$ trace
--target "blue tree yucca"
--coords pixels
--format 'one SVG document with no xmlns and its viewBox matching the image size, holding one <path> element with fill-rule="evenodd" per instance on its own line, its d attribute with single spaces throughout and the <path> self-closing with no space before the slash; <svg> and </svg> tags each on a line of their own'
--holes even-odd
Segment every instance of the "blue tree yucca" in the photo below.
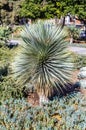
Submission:
<svg viewBox="0 0 86 130">
<path fill-rule="evenodd" d="M 37 90 L 39 94 L 43 97 L 45 94 L 47 98 L 50 94 L 51 96 L 54 91 L 55 90 L 58 94 L 60 93 L 64 93 L 64 90 L 66 90 L 68 85 L 66 85 L 71 83 L 71 73 L 73 70 L 72 56 L 67 47 L 68 45 L 68 44 L 65 40 L 66 36 L 66 32 L 59 27 L 53 26 L 55 27 L 49 27 L 47 23 L 43 22 L 39 22 L 34 24 L 33 24 L 30 26 L 25 28 L 22 33 L 22 38 L 24 42 L 21 45 L 20 51 L 18 53 L 15 57 L 15 59 L 12 65 L 14 76 L 18 79 L 17 81 L 22 84 L 24 84 L 30 82 L 32 83 Z"/>
</svg>

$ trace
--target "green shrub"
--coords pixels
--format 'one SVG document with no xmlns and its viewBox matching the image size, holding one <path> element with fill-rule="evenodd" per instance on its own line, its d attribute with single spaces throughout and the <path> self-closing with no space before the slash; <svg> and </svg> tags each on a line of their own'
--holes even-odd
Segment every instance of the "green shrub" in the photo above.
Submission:
<svg viewBox="0 0 86 130">
<path fill-rule="evenodd" d="M 72 36 L 73 39 L 79 39 L 80 31 L 79 29 L 74 26 L 68 26 L 68 30 L 71 37 Z"/>
<path fill-rule="evenodd" d="M 7 77 L 2 77 L 2 81 L 0 83 L 0 102 L 1 104 L 4 100 L 9 99 L 12 97 L 15 98 L 19 98 L 23 96 L 23 86 L 20 87 L 20 86 L 16 84 L 14 78 L 13 80 L 11 76 L 5 76 Z"/>
<path fill-rule="evenodd" d="M 8 27 L 0 27 L 0 40 L 6 42 L 9 38 L 10 34 L 12 33 L 12 29 L 10 27 L 6 28 Z"/>
<path fill-rule="evenodd" d="M 0 48 L 4 45 L 3 41 L 0 40 Z"/>
<path fill-rule="evenodd" d="M 18 86 L 18 84 L 16 84 L 14 79 L 11 77 L 10 72 L 9 65 L 11 61 L 12 57 L 12 55 L 16 54 L 13 52 L 17 51 L 14 49 L 10 50 L 7 48 L 3 47 L 1 48 L 0 49 L 0 103 L 4 102 L 3 101 L 12 97 L 16 98 L 21 97 L 23 93 L 22 94 L 23 88 L 23 86 L 19 87 L 21 86 Z"/>
<path fill-rule="evenodd" d="M 73 52 L 73 58 L 74 56 L 73 61 L 76 69 L 80 69 L 81 67 L 85 67 L 86 65 L 86 56 L 85 55 L 81 55 L 75 54 Z"/>
<path fill-rule="evenodd" d="M 29 104 L 27 103 L 25 99 L 19 99 L 17 100 L 10 98 L 10 100 L 6 100 L 0 107 L 0 130 L 59 130 L 85 130 L 86 128 L 86 111 L 85 106 L 86 108 L 86 102 L 84 96 L 82 99 L 82 95 L 79 93 L 75 93 L 75 97 L 74 95 L 69 95 L 72 97 L 67 96 L 60 99 L 56 98 L 55 100 L 51 101 L 47 104 L 43 104 L 43 107 L 33 107 Z"/>
<path fill-rule="evenodd" d="M 7 48 L 3 47 L 1 48 L 0 49 L 0 77 L 4 76 L 5 74 L 5 77 L 8 73 L 8 68 L 10 61 L 11 57 L 12 53 L 11 55 L 12 51 Z"/>
</svg>

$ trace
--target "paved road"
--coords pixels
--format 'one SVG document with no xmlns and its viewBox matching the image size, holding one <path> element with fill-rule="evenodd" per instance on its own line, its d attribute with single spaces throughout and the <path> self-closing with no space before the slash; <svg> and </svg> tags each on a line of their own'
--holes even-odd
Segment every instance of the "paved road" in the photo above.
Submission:
<svg viewBox="0 0 86 130">
<path fill-rule="evenodd" d="M 69 50 L 70 50 L 78 54 L 82 55 L 86 55 L 86 48 L 84 47 L 79 47 L 73 46 L 69 46 Z M 18 40 L 10 40 L 10 42 L 14 43 L 17 44 L 15 43 L 21 44 L 22 42 L 22 40 L 20 39 Z"/>
<path fill-rule="evenodd" d="M 74 47 L 72 46 L 68 48 L 70 49 L 70 50 L 78 54 L 82 55 L 86 55 L 86 48 L 82 47 Z"/>
</svg>

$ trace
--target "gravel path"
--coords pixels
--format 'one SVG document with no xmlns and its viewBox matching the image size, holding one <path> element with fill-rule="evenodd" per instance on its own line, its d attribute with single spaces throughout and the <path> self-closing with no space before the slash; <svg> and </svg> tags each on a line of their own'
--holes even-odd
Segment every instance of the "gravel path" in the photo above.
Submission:
<svg viewBox="0 0 86 130">
<path fill-rule="evenodd" d="M 82 55 L 86 55 L 86 48 L 82 47 L 75 47 L 71 46 L 73 47 L 69 47 L 70 50 L 78 54 Z"/>
</svg>

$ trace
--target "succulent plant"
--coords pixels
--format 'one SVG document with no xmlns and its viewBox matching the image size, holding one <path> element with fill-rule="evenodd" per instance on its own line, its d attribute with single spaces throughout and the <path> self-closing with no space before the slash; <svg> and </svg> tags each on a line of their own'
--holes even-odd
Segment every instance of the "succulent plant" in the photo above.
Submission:
<svg viewBox="0 0 86 130">
<path fill-rule="evenodd" d="M 15 100 L 16 99 L 10 98 L 10 99 L 5 101 L 0 107 L 0 130 L 23 130 L 58 130 L 56 129 L 63 130 L 85 130 L 86 128 L 86 97 L 84 97 L 79 93 L 75 93 L 74 96 L 72 95 L 71 99 L 68 94 L 67 96 L 59 99 L 57 97 L 56 99 L 45 104 L 41 107 L 38 106 L 36 107 L 31 106 L 24 98 Z"/>
<path fill-rule="evenodd" d="M 39 22 L 37 23 L 32 25 L 28 27 L 26 27 L 22 33 L 23 44 L 22 44 L 19 52 L 18 53 L 15 57 L 14 61 L 11 65 L 14 75 L 18 82 L 18 83 L 23 84 L 30 82 L 31 82 L 38 91 L 42 96 L 44 95 L 49 96 L 47 95 L 52 95 L 53 91 L 57 91 L 58 94 L 63 93 L 64 93 L 65 90 L 67 90 L 67 84 L 70 84 L 71 82 L 71 73 L 73 70 L 72 56 L 70 52 L 68 50 L 68 44 L 65 40 L 66 36 L 66 32 L 59 27 L 50 27 L 50 29 L 46 23 Z"/>
</svg>

